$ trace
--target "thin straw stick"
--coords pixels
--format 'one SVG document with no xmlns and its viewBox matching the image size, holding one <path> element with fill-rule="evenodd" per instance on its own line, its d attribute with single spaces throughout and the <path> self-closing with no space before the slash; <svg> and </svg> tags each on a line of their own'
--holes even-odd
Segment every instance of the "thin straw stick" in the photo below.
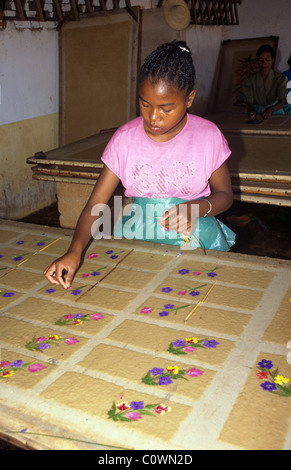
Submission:
<svg viewBox="0 0 291 470">
<path fill-rule="evenodd" d="M 50 246 L 57 242 L 58 241 L 64 237 L 59 237 L 59 238 L 55 240 L 46 246 L 34 253 L 32 255 L 25 259 L 23 261 L 16 265 L 16 267 L 20 266 L 21 265 L 32 258 L 32 257 L 46 249 Z"/>
<path fill-rule="evenodd" d="M 124 259 L 131 254 L 134 250 L 135 249 L 131 249 L 121 260 L 119 260 L 113 267 L 103 278 L 99 280 L 91 286 L 90 287 L 87 291 L 83 292 L 76 300 L 76 302 L 80 300 L 83 296 L 87 294 L 95 287 L 111 274 Z"/>
<path fill-rule="evenodd" d="M 7 268 L 8 270 L 1 274 L 0 277 L 1 278 L 5 276 L 12 271 L 13 271 L 18 267 L 23 264 L 37 254 L 38 254 L 42 251 L 46 249 L 50 246 L 55 243 L 59 240 L 63 238 L 64 237 L 59 237 L 59 238 L 55 240 L 48 245 L 44 247 L 36 252 L 35 251 L 32 255 L 25 259 L 15 266 L 10 268 Z"/>
<path fill-rule="evenodd" d="M 206 294 L 202 300 L 198 302 L 198 303 L 187 316 L 184 321 L 186 322 L 194 312 L 199 306 L 207 297 L 211 291 L 214 287 L 217 282 L 217 280 L 216 280 Z"/>
</svg>

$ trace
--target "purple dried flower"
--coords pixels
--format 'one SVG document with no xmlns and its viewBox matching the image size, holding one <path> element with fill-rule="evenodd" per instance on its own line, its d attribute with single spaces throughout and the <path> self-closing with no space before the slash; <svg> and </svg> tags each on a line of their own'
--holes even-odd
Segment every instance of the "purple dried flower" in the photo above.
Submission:
<svg viewBox="0 0 291 470">
<path fill-rule="evenodd" d="M 216 347 L 219 343 L 214 340 L 208 340 L 204 341 L 203 345 L 207 348 L 216 348 Z"/>
<path fill-rule="evenodd" d="M 159 316 L 162 316 L 160 317 L 164 316 L 168 316 L 169 314 L 169 312 L 167 311 L 161 311 L 163 312 L 159 312 Z"/>
<path fill-rule="evenodd" d="M 180 347 L 185 346 L 186 342 L 183 340 L 177 340 L 171 343 L 174 345 L 172 346 L 176 347 Z"/>
<path fill-rule="evenodd" d="M 258 363 L 259 367 L 267 369 L 271 369 L 273 366 L 272 362 L 269 360 L 263 359 L 262 361 Z"/>
<path fill-rule="evenodd" d="M 18 360 L 12 363 L 10 363 L 10 367 L 13 367 L 18 368 L 22 366 L 23 365 L 23 361 L 22 360 Z"/>
<path fill-rule="evenodd" d="M 46 293 L 49 293 L 50 294 L 55 292 L 55 289 L 51 288 L 49 289 L 48 290 L 47 288 Z"/>
<path fill-rule="evenodd" d="M 76 289 L 70 293 L 73 295 L 77 295 L 81 294 L 82 291 L 78 289 Z"/>
<path fill-rule="evenodd" d="M 144 405 L 142 401 L 136 402 L 137 401 L 133 401 L 130 403 L 130 407 L 134 410 L 136 410 L 143 409 L 144 407 Z"/>
<path fill-rule="evenodd" d="M 158 383 L 160 385 L 167 385 L 173 383 L 173 382 L 169 376 L 164 376 L 166 377 L 160 377 Z"/>
<path fill-rule="evenodd" d="M 180 274 L 184 275 L 189 273 L 189 270 L 187 269 L 181 269 L 183 270 L 179 270 L 179 274 Z"/>
<path fill-rule="evenodd" d="M 263 389 L 267 391 L 271 391 L 270 392 L 277 390 L 277 388 L 275 384 L 271 382 L 267 381 L 265 382 L 261 384 L 260 384 Z"/>
<path fill-rule="evenodd" d="M 154 368 L 151 370 L 150 371 L 151 374 L 155 376 L 163 373 L 163 369 L 161 368 L 155 368 L 157 367 Z"/>
<path fill-rule="evenodd" d="M 10 297 L 14 296 L 14 293 L 12 292 L 5 292 L 7 293 L 3 294 L 3 297 Z"/>
</svg>

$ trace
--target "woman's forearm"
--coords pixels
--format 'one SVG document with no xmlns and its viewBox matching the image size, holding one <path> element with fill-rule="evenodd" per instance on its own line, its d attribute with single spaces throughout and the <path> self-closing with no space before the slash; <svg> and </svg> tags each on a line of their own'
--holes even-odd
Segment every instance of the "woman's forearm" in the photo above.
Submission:
<svg viewBox="0 0 291 470">
<path fill-rule="evenodd" d="M 86 248 L 92 237 L 91 230 L 92 225 L 97 218 L 91 216 L 91 208 L 86 206 L 81 213 L 76 226 L 75 230 L 68 252 L 74 253 L 81 256 L 85 248 Z"/>
<path fill-rule="evenodd" d="M 277 103 L 273 105 L 268 108 L 267 109 L 272 112 L 278 111 L 279 110 L 283 108 L 285 104 L 285 100 L 283 99 L 281 100 L 279 100 L 278 103 Z"/>
<path fill-rule="evenodd" d="M 78 220 L 73 238 L 70 246 L 68 252 L 77 254 L 80 257 L 92 238 L 92 226 L 100 216 L 93 211 L 96 204 L 99 210 L 98 214 L 108 202 L 119 182 L 119 178 L 105 166 L 93 190 L 91 195 Z"/>
<path fill-rule="evenodd" d="M 225 211 L 230 208 L 233 202 L 233 197 L 231 192 L 219 191 L 212 194 L 204 199 L 202 199 L 199 201 L 199 217 L 214 216 L 219 214 Z"/>
</svg>

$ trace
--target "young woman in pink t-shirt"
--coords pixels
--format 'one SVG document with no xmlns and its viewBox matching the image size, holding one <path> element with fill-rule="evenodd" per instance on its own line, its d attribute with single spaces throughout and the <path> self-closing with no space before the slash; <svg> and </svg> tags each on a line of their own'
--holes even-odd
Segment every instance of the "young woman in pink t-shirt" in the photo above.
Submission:
<svg viewBox="0 0 291 470">
<path fill-rule="evenodd" d="M 82 254 L 93 236 L 92 227 L 96 222 L 96 216 L 92 215 L 92 209 L 101 203 L 106 205 L 121 180 L 125 189 L 125 195 L 131 197 L 133 202 L 131 214 L 124 217 L 115 225 L 114 236 L 180 245 L 185 244 L 206 249 L 228 250 L 234 243 L 234 233 L 213 216 L 228 209 L 232 203 L 232 188 L 226 161 L 230 154 L 226 140 L 214 124 L 197 116 L 187 113 L 195 97 L 195 70 L 190 51 L 185 42 L 173 42 L 160 46 L 147 57 L 139 73 L 139 100 L 141 116 L 124 125 L 116 132 L 108 144 L 102 157 L 104 168 L 86 205 L 79 218 L 71 245 L 67 253 L 49 266 L 43 273 L 52 284 L 59 284 L 66 288 L 70 287 L 74 275 L 80 264 Z M 140 217 L 132 217 L 133 212 Z M 68 272 L 64 278 L 64 271 Z"/>
</svg>

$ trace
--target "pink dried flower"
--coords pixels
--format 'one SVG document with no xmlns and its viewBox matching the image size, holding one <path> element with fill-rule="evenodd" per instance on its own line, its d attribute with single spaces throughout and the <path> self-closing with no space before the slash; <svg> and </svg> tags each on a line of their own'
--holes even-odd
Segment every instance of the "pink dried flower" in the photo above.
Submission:
<svg viewBox="0 0 291 470">
<path fill-rule="evenodd" d="M 94 314 L 91 316 L 91 319 L 97 321 L 104 318 L 104 316 L 102 314 L 98 313 Z"/>
<path fill-rule="evenodd" d="M 72 337 L 67 339 L 66 338 L 65 342 L 67 345 L 71 345 L 79 342 L 76 338 Z"/>
<path fill-rule="evenodd" d="M 148 314 L 152 312 L 153 310 L 153 308 L 149 307 L 144 307 L 144 308 L 140 310 L 140 313 Z"/>
<path fill-rule="evenodd" d="M 39 343 L 46 341 L 47 338 L 43 336 L 44 337 L 40 337 L 35 340 L 38 344 Z"/>
<path fill-rule="evenodd" d="M 183 350 L 183 351 L 188 352 L 193 352 L 197 350 L 197 348 L 193 348 L 192 346 L 186 346 L 188 347 L 184 347 Z"/>
<path fill-rule="evenodd" d="M 204 372 L 198 369 L 192 368 L 190 369 L 186 372 L 186 375 L 193 377 L 201 376 Z"/>
<path fill-rule="evenodd" d="M 184 295 L 188 292 L 185 290 L 181 290 L 183 291 L 179 291 L 178 294 L 179 295 Z"/>
<path fill-rule="evenodd" d="M 169 412 L 171 411 L 171 407 L 168 407 L 162 404 L 158 405 L 154 410 L 157 414 L 163 415 L 164 413 Z"/>
<path fill-rule="evenodd" d="M 89 260 L 90 259 L 99 257 L 98 256 L 98 254 L 96 253 L 92 253 L 88 255 Z"/>
<path fill-rule="evenodd" d="M 130 413 L 126 413 L 126 416 L 131 420 L 137 420 L 142 418 L 141 414 L 138 412 L 128 412 Z"/>
<path fill-rule="evenodd" d="M 34 373 L 46 368 L 46 367 L 41 364 L 37 363 L 38 364 L 33 364 L 28 367 L 29 372 Z"/>
<path fill-rule="evenodd" d="M 0 365 L 0 369 L 4 369 L 8 367 L 10 364 L 10 362 L 6 361 L 1 361 Z"/>
</svg>

